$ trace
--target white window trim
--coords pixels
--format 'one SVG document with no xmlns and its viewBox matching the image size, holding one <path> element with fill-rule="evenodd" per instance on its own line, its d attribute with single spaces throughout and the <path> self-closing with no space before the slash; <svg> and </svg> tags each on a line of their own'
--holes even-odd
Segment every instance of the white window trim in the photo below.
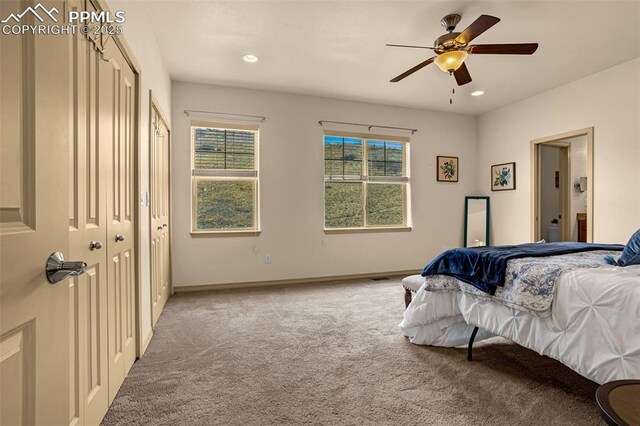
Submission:
<svg viewBox="0 0 640 426">
<path fill-rule="evenodd" d="M 255 125 L 223 123 L 216 122 L 190 121 L 190 133 L 191 203 L 191 236 L 257 236 L 261 233 L 260 222 L 260 177 L 259 168 L 260 160 L 259 126 Z M 201 229 L 197 229 L 197 208 L 196 185 L 199 180 L 234 181 L 253 181 L 255 186 L 254 197 L 254 228 Z M 224 130 L 232 130 L 249 131 L 255 133 L 254 144 L 254 170 L 212 169 L 195 169 L 195 155 L 194 132 L 195 128 L 210 128 Z"/>
<path fill-rule="evenodd" d="M 323 185 L 323 231 L 328 234 L 349 233 L 383 232 L 404 231 L 412 231 L 412 226 L 410 194 L 411 190 L 410 167 L 410 137 L 336 131 L 324 130 L 323 135 L 323 151 L 324 153 L 324 136 L 349 137 L 363 139 L 363 154 L 362 167 L 368 169 L 368 140 L 403 143 L 404 147 L 403 152 L 403 176 L 393 176 L 341 175 L 324 175 Z M 363 227 L 331 228 L 326 227 L 326 192 L 324 183 L 331 182 L 363 182 Z M 403 205 L 403 224 L 385 225 L 368 225 L 367 220 L 367 187 L 369 183 L 404 184 L 402 201 Z M 323 171 L 325 158 L 323 153 Z"/>
</svg>

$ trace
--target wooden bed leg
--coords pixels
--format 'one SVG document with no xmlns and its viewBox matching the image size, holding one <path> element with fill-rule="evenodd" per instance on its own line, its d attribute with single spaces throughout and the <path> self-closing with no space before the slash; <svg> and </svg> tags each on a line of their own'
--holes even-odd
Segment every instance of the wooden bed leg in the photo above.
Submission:
<svg viewBox="0 0 640 426">
<path fill-rule="evenodd" d="M 405 307 L 406 309 L 411 302 L 412 300 L 412 294 L 411 290 L 405 288 L 405 293 L 404 297 L 405 303 Z"/>
<path fill-rule="evenodd" d="M 467 360 L 469 361 L 473 361 L 473 355 L 472 353 L 473 349 L 473 345 L 476 335 L 478 331 L 479 327 L 476 326 L 473 331 L 470 338 L 468 345 Z"/>
</svg>

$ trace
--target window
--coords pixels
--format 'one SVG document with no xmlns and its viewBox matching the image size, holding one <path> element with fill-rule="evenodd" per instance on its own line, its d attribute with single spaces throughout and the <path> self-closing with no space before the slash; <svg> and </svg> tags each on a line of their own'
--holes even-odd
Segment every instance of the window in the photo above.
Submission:
<svg viewBox="0 0 640 426">
<path fill-rule="evenodd" d="M 246 231 L 255 232 L 259 230 L 258 209 L 258 126 L 226 125 L 193 122 L 191 128 L 192 154 L 192 232 L 239 232 Z"/>
<path fill-rule="evenodd" d="M 324 135 L 325 229 L 360 229 L 409 228 L 408 207 L 408 188 L 409 182 L 408 153 L 409 146 L 408 138 L 399 138 L 332 132 Z"/>
</svg>

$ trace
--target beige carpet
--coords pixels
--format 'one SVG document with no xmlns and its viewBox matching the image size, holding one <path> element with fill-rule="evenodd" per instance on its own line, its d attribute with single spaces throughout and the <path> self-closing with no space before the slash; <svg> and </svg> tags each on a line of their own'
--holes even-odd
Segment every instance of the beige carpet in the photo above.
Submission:
<svg viewBox="0 0 640 426">
<path fill-rule="evenodd" d="M 460 425 L 571 424 L 578 425 L 601 424 L 593 397 L 597 385 L 553 360 L 501 339 L 476 344 L 475 362 L 466 362 L 466 349 L 437 348 L 412 345 L 397 329 L 404 307 L 400 280 L 358 281 L 176 295 L 167 302 L 146 355 L 135 363 L 104 420 L 104 424 L 190 424 L 250 425 L 285 424 L 385 424 Z"/>
</svg>

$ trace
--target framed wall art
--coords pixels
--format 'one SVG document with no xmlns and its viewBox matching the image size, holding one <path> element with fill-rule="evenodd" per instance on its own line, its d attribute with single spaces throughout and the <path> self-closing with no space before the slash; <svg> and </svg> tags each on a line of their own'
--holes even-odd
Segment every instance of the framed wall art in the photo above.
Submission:
<svg viewBox="0 0 640 426">
<path fill-rule="evenodd" d="M 510 162 L 491 166 L 491 187 L 492 191 L 516 190 L 516 162 Z"/>
<path fill-rule="evenodd" d="M 458 182 L 459 172 L 459 157 L 443 156 L 437 156 L 437 181 L 442 182 Z"/>
</svg>

